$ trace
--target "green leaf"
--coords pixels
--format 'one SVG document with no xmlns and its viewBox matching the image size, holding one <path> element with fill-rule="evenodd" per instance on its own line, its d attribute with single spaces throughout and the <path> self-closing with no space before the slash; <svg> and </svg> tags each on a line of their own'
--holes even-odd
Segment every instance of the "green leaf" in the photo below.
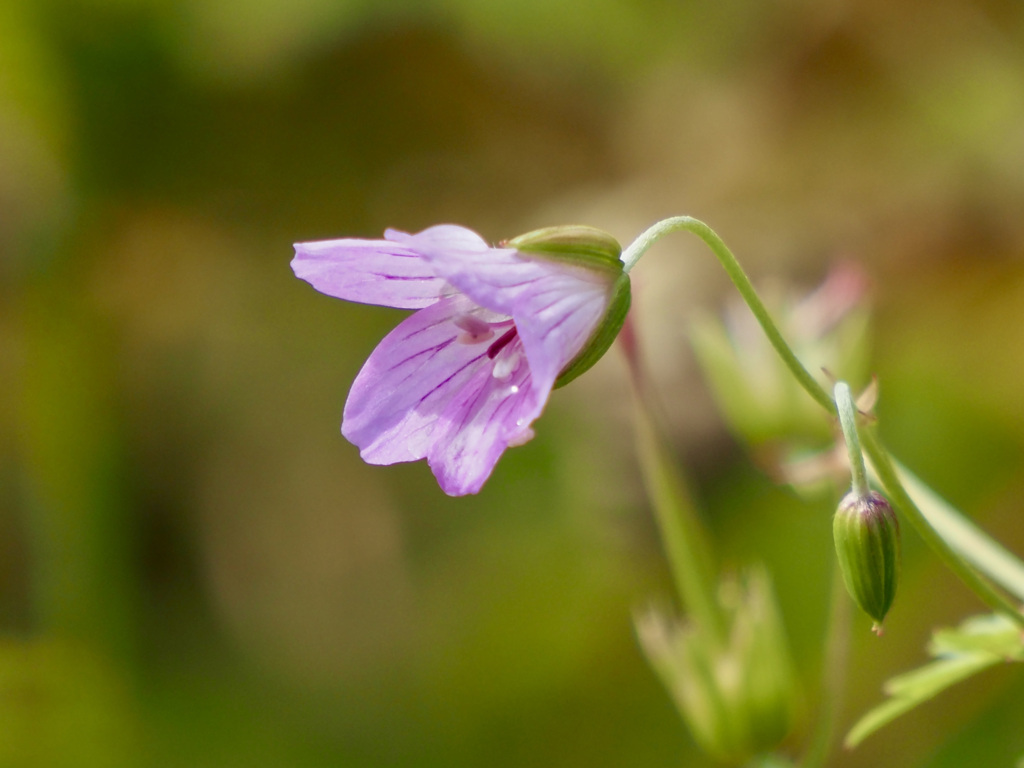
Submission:
<svg viewBox="0 0 1024 768">
<path fill-rule="evenodd" d="M 971 655 L 934 662 L 912 672 L 890 680 L 885 689 L 893 697 L 867 713 L 852 727 L 843 744 L 849 748 L 855 747 L 868 736 L 901 715 L 930 699 L 946 688 L 1000 661 L 997 657 L 986 653 L 977 653 Z"/>
<path fill-rule="evenodd" d="M 959 627 L 936 630 L 928 649 L 930 654 L 939 659 L 917 669 L 892 678 L 883 687 L 889 699 L 866 713 L 850 730 L 844 743 L 847 748 L 855 747 L 867 737 L 899 716 L 936 696 L 947 688 L 987 668 L 1003 662 L 1024 660 L 1024 643 L 1018 629 L 1002 615 L 992 614 L 968 618 Z"/>
<path fill-rule="evenodd" d="M 957 629 L 940 629 L 935 632 L 929 648 L 931 655 L 938 657 L 958 653 L 977 651 L 986 651 L 1008 660 L 1024 660 L 1024 648 L 1022 644 L 1020 630 L 1005 616 L 998 614 L 991 614 L 968 618 Z"/>
<path fill-rule="evenodd" d="M 895 462 L 899 478 L 930 524 L 945 541 L 963 557 L 973 564 L 975 568 L 1011 593 L 1020 600 L 1024 600 L 1024 562 L 984 532 L 965 515 L 952 506 L 899 463 Z"/>
</svg>

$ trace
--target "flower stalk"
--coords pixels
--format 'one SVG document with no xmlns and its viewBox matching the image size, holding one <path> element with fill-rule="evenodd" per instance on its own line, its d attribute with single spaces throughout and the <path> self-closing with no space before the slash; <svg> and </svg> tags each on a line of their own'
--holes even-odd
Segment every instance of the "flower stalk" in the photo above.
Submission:
<svg viewBox="0 0 1024 768">
<path fill-rule="evenodd" d="M 836 383 L 834 389 L 835 401 L 838 412 L 841 427 L 847 447 L 851 472 L 852 490 L 859 498 L 867 497 L 869 490 L 867 475 L 856 423 L 856 416 L 857 410 L 849 387 L 846 382 L 841 381 Z"/>
<path fill-rule="evenodd" d="M 651 246 L 664 236 L 679 231 L 686 231 L 699 237 L 715 255 L 761 326 L 770 342 L 794 376 L 812 398 L 828 411 L 835 413 L 834 405 L 830 396 L 811 375 L 795 355 L 778 328 L 739 262 L 722 240 L 709 226 L 687 215 L 664 220 L 650 227 L 635 240 L 622 254 L 623 271 L 628 273 Z"/>
<path fill-rule="evenodd" d="M 1024 563 L 1004 547 L 990 537 L 893 458 L 894 468 L 900 481 L 932 527 L 969 563 L 1018 600 L 1024 602 Z"/>
<path fill-rule="evenodd" d="M 647 250 L 665 235 L 680 231 L 686 231 L 699 237 L 712 251 L 752 312 L 775 350 L 802 388 L 829 413 L 837 414 L 836 405 L 829 394 L 801 363 L 783 336 L 738 261 L 719 236 L 703 222 L 687 215 L 666 219 L 649 227 L 622 253 L 623 271 L 628 274 Z M 1000 592 L 983 576 L 934 529 L 904 487 L 885 448 L 872 430 L 867 429 L 863 437 L 863 449 L 867 454 L 879 479 L 899 512 L 905 515 L 925 542 L 968 588 L 987 604 L 1024 628 L 1024 615 L 1012 601 Z M 979 570 L 985 570 L 984 564 L 975 562 Z"/>
<path fill-rule="evenodd" d="M 679 599 L 690 617 L 720 646 L 725 644 L 727 632 L 726 620 L 716 598 L 715 577 L 712 549 L 691 498 L 685 479 L 679 471 L 660 429 L 655 400 L 644 374 L 633 323 L 627 322 L 620 337 L 627 360 L 634 397 L 634 427 L 637 455 L 647 495 L 651 504 Z"/>
</svg>

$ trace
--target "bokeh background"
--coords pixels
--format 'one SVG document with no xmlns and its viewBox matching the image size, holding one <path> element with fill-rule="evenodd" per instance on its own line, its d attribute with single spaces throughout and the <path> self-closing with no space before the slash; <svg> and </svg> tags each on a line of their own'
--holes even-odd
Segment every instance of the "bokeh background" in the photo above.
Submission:
<svg viewBox="0 0 1024 768">
<path fill-rule="evenodd" d="M 461 222 L 494 241 L 543 225 L 577 222 L 603 227 L 627 242 L 656 219 L 686 212 L 712 224 L 762 285 L 815 286 L 837 260 L 861 263 L 873 282 L 870 368 L 880 376 L 882 434 L 905 463 L 1021 554 L 1024 550 L 1024 5 L 1013 0 L 782 0 L 3 0 L 0 12 L 0 758 L 2 766 L 446 766 L 705 766 L 640 653 L 630 626 L 634 609 L 669 593 L 669 582 L 630 448 L 629 395 L 617 352 L 553 399 L 530 445 L 510 451 L 478 498 L 445 498 L 423 464 L 368 468 L 337 432 L 345 394 L 363 359 L 402 313 L 345 304 L 318 294 L 290 273 L 291 242 Z M 694 362 L 686 333 L 694 313 L 717 313 L 730 294 L 717 265 L 696 241 L 680 234 L 655 248 L 636 271 L 635 312 L 676 445 L 727 569 L 762 560 L 771 567 L 810 702 L 821 663 L 831 552 L 829 515 L 841 489 L 809 500 L 775 484 L 720 417 Z M 833 761 L 836 766 L 1010 765 L 1024 750 L 1024 679 L 1009 666 L 962 685 Z M 844 724 L 880 700 L 882 680 L 921 661 L 929 630 L 982 609 L 907 532 L 903 586 L 882 641 L 856 620 Z"/>
</svg>

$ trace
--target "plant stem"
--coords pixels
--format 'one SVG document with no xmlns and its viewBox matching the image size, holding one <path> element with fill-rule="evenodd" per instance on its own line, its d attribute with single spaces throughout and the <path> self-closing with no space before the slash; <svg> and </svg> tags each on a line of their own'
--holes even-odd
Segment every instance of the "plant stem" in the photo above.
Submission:
<svg viewBox="0 0 1024 768">
<path fill-rule="evenodd" d="M 806 751 L 799 763 L 799 768 L 820 768 L 826 764 L 838 725 L 843 694 L 845 689 L 849 648 L 851 601 L 846 590 L 837 559 L 833 559 L 832 580 L 830 592 L 830 610 L 826 635 L 826 642 L 821 685 L 821 699 L 818 717 Z"/>
<path fill-rule="evenodd" d="M 852 481 L 852 491 L 861 499 L 866 498 L 869 493 L 866 470 L 856 423 L 856 409 L 848 383 L 840 381 L 834 386 L 835 401 L 838 411 L 841 426 L 847 447 Z"/>
<path fill-rule="evenodd" d="M 638 459 L 647 495 L 652 507 L 679 599 L 690 618 L 702 627 L 717 644 L 724 645 L 727 637 L 727 622 L 717 598 L 717 583 L 713 551 L 695 508 L 684 477 L 673 458 L 659 425 L 657 401 L 646 376 L 633 323 L 628 318 L 620 336 L 620 347 L 625 353 L 634 395 L 634 428 Z"/>
<path fill-rule="evenodd" d="M 718 235 L 703 222 L 688 216 L 668 218 L 652 226 L 639 236 L 622 254 L 624 272 L 629 272 L 648 249 L 663 236 L 678 231 L 686 231 L 699 237 L 715 255 L 761 326 L 770 342 L 802 387 L 827 411 L 835 414 L 835 406 L 830 396 L 802 365 L 787 343 L 768 312 L 748 277 L 735 257 Z"/>
<path fill-rule="evenodd" d="M 1024 601 L 1024 562 L 992 538 L 932 490 L 894 458 L 891 457 L 898 478 L 933 528 L 955 550 L 978 570 L 1012 594 L 1019 600 Z"/>
<path fill-rule="evenodd" d="M 637 451 L 648 496 L 651 502 L 680 601 L 691 619 L 707 631 L 719 644 L 724 645 L 726 637 L 726 623 L 716 599 L 715 582 L 709 543 L 693 507 L 688 490 L 669 456 L 663 440 L 648 410 L 642 402 L 637 402 L 635 418 Z"/>
<path fill-rule="evenodd" d="M 811 397 L 829 413 L 836 414 L 838 409 L 829 394 L 809 373 L 790 348 L 759 297 L 750 280 L 734 256 L 718 235 L 701 221 L 687 216 L 666 219 L 648 228 L 622 254 L 623 270 L 629 272 L 649 248 L 663 236 L 678 231 L 686 231 L 699 237 L 714 253 L 759 323 L 774 348 L 797 381 Z M 944 563 L 973 591 L 987 604 L 1024 627 L 1024 617 L 1015 605 L 972 567 L 964 557 L 935 530 L 904 488 L 884 448 L 871 429 L 864 431 L 862 442 L 877 474 L 897 507 Z"/>
</svg>

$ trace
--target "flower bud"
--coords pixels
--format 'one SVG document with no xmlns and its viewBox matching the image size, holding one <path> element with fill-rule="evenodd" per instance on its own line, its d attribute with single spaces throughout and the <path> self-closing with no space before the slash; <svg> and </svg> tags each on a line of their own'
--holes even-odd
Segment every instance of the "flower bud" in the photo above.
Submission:
<svg viewBox="0 0 1024 768">
<path fill-rule="evenodd" d="M 555 384 L 555 388 L 563 386 L 590 368 L 604 355 L 622 328 L 631 303 L 630 279 L 623 269 L 620 244 L 609 233 L 584 225 L 567 225 L 536 230 L 506 241 L 503 246 L 513 248 L 527 256 L 557 261 L 602 273 L 609 282 L 610 297 L 607 311 L 587 343 L 580 352 L 561 372 Z"/>
<path fill-rule="evenodd" d="M 833 520 L 833 533 L 839 563 L 847 589 L 857 603 L 875 622 L 875 631 L 880 634 L 881 624 L 895 597 L 900 569 L 900 538 L 898 521 L 888 501 L 879 493 L 873 491 L 864 496 L 850 493 L 841 501 Z"/>
</svg>

